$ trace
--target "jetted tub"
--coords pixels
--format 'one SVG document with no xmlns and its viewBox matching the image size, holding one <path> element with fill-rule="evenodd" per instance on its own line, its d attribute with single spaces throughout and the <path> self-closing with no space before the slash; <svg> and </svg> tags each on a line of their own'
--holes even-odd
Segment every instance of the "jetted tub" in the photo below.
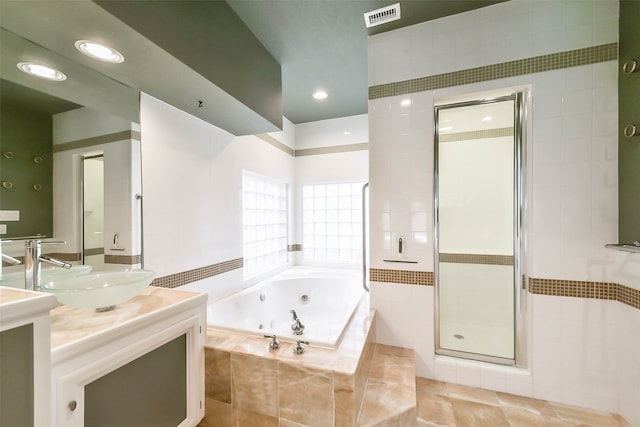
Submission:
<svg viewBox="0 0 640 427">
<path fill-rule="evenodd" d="M 358 270 L 294 267 L 228 297 L 209 303 L 207 310 L 207 322 L 210 327 L 253 335 L 276 334 L 279 340 L 291 341 L 302 340 L 309 341 L 311 345 L 335 348 L 339 345 L 343 332 L 361 299 L 364 292 L 362 285 L 362 273 Z M 294 335 L 291 326 L 293 319 L 291 312 L 292 308 L 296 312 L 304 327 L 303 335 Z"/>
</svg>

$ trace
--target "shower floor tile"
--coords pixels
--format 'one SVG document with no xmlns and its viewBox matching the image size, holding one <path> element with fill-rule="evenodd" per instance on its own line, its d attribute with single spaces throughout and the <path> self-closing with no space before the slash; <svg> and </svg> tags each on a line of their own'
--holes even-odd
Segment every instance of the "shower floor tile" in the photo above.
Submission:
<svg viewBox="0 0 640 427">
<path fill-rule="evenodd" d="M 562 427 L 631 427 L 626 421 L 618 415 L 584 409 L 536 399 L 495 392 L 418 377 L 416 383 L 418 426 L 473 427 L 485 426 L 490 427 L 525 427 L 529 426 Z"/>
<path fill-rule="evenodd" d="M 440 346 L 445 349 L 508 358 L 513 358 L 514 346 L 514 330 L 512 326 L 498 326 L 480 322 L 475 320 L 467 322 L 452 322 L 443 320 L 440 324 Z"/>
</svg>

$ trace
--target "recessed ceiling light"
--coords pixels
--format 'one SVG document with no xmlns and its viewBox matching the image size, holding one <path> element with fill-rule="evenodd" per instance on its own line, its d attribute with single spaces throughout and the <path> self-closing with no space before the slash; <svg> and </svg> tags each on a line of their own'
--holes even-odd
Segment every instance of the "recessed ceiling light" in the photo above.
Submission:
<svg viewBox="0 0 640 427">
<path fill-rule="evenodd" d="M 326 92 L 322 90 L 318 90 L 312 94 L 313 98 L 317 100 L 322 100 L 327 98 L 328 96 L 327 92 Z"/>
<path fill-rule="evenodd" d="M 124 56 L 119 52 L 111 47 L 87 40 L 79 40 L 75 42 L 75 47 L 87 56 L 106 62 L 113 63 L 120 63 L 124 62 Z"/>
<path fill-rule="evenodd" d="M 28 62 L 22 62 L 17 64 L 17 67 L 22 71 L 28 74 L 41 78 L 53 81 L 63 81 L 67 78 L 65 74 L 60 71 L 47 66 L 42 65 Z"/>
</svg>

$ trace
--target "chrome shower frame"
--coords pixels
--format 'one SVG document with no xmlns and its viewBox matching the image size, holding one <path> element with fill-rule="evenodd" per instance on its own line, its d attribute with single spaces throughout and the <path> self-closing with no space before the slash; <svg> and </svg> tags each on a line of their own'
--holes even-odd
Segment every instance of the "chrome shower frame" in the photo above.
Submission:
<svg viewBox="0 0 640 427">
<path fill-rule="evenodd" d="M 530 92 L 529 88 L 518 88 L 507 95 L 461 102 L 437 105 L 434 109 L 434 200 L 434 224 L 434 276 L 435 296 L 434 300 L 435 350 L 436 354 L 517 367 L 526 367 L 528 363 L 527 344 L 528 340 L 527 301 L 527 254 L 528 170 L 527 139 L 529 128 Z M 514 101 L 514 207 L 513 211 L 514 261 L 513 267 L 514 305 L 514 359 L 441 348 L 440 343 L 440 292 L 439 269 L 439 190 L 438 147 L 439 143 L 438 116 L 440 110 L 493 103 L 504 101 Z"/>
</svg>

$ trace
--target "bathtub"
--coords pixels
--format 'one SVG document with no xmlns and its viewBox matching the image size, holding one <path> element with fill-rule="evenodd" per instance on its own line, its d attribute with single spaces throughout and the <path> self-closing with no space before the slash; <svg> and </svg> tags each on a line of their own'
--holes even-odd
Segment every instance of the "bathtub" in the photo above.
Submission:
<svg viewBox="0 0 640 427">
<path fill-rule="evenodd" d="M 305 267 L 294 267 L 230 296 L 219 300 L 210 302 L 207 309 L 207 322 L 210 327 L 253 335 L 276 334 L 278 338 L 287 341 L 306 340 L 312 345 L 334 348 L 338 346 L 343 333 L 364 293 L 362 285 L 362 273 L 358 270 L 313 268 Z M 294 335 L 291 326 L 293 319 L 291 312 L 293 308 L 305 327 L 303 335 Z"/>
</svg>

